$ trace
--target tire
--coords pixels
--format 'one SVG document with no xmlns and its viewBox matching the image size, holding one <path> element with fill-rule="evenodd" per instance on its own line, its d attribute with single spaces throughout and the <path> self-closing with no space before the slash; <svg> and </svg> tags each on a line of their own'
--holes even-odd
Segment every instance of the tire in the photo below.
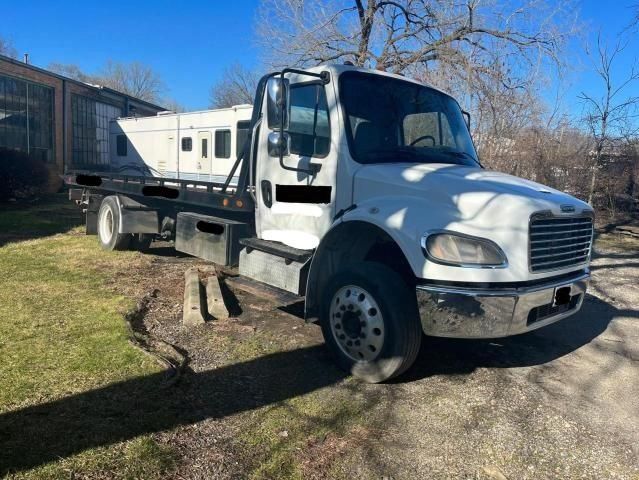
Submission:
<svg viewBox="0 0 639 480">
<path fill-rule="evenodd" d="M 370 262 L 364 262 L 353 265 L 334 275 L 329 281 L 324 295 L 320 317 L 322 331 L 326 344 L 341 368 L 358 378 L 370 383 L 383 382 L 403 373 L 414 363 L 420 348 L 422 333 L 415 294 L 398 273 L 381 264 Z"/>
<path fill-rule="evenodd" d="M 118 204 L 114 196 L 108 196 L 103 199 L 98 214 L 97 227 L 98 225 L 98 239 L 102 248 L 106 250 L 124 250 L 128 248 L 132 238 L 131 234 L 122 234 L 118 232 L 120 221 L 120 212 Z"/>
</svg>

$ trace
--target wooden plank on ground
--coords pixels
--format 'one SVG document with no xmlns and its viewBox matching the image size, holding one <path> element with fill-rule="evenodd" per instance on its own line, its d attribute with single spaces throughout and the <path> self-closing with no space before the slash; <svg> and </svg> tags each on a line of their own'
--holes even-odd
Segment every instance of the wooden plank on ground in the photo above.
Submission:
<svg viewBox="0 0 639 480">
<path fill-rule="evenodd" d="M 190 326 L 205 324 L 205 312 L 203 306 L 201 285 L 199 279 L 199 274 L 197 268 L 189 268 L 185 273 L 185 287 L 184 294 L 183 317 L 183 324 Z"/>
<path fill-rule="evenodd" d="M 208 314 L 217 319 L 224 319 L 229 317 L 229 313 L 224 301 L 218 277 L 216 276 L 210 276 L 207 281 L 206 290 L 207 304 Z"/>
</svg>

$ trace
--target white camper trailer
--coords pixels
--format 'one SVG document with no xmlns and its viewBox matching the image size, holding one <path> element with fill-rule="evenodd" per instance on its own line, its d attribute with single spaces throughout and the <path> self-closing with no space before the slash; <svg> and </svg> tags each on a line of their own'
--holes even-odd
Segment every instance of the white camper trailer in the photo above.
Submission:
<svg viewBox="0 0 639 480">
<path fill-rule="evenodd" d="M 252 105 L 239 105 L 223 109 L 183 113 L 161 112 L 154 117 L 124 118 L 112 121 L 110 127 L 110 153 L 111 172 L 126 175 L 139 175 L 216 182 L 224 182 L 236 159 L 241 153 L 248 131 L 252 110 Z"/>
</svg>

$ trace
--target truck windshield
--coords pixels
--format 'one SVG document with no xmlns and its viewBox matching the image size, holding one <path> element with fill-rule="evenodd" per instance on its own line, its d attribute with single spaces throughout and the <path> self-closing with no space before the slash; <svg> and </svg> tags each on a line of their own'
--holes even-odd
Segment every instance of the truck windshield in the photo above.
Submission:
<svg viewBox="0 0 639 480">
<path fill-rule="evenodd" d="M 401 162 L 428 163 L 446 163 L 473 166 L 479 166 L 476 153 L 459 105 L 453 98 L 429 87 L 389 77 L 359 72 L 346 72 L 340 76 L 340 96 L 346 119 L 346 129 L 352 157 L 359 163 L 397 163 Z"/>
</svg>

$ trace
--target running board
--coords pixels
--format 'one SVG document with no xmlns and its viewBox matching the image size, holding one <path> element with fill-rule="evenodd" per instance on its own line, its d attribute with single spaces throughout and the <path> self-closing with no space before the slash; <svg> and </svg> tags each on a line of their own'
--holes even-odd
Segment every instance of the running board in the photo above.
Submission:
<svg viewBox="0 0 639 480">
<path fill-rule="evenodd" d="M 279 242 L 272 241 L 255 238 L 244 238 L 240 240 L 240 244 L 244 246 L 249 250 L 257 250 L 293 261 L 302 263 L 307 261 L 312 256 L 313 250 L 303 250 L 291 247 Z"/>
</svg>

